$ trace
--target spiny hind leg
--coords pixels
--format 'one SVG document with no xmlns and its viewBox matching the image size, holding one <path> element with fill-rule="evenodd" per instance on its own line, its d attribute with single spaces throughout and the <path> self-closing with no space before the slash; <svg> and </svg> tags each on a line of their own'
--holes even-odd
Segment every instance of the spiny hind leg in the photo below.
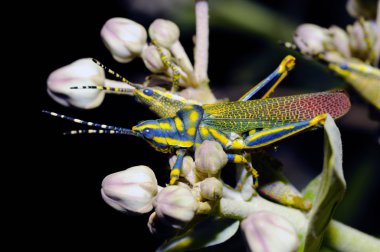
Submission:
<svg viewBox="0 0 380 252">
<path fill-rule="evenodd" d="M 252 99 L 260 99 L 267 98 L 287 75 L 289 71 L 293 69 L 295 65 L 295 59 L 292 55 L 287 55 L 282 61 L 278 67 L 268 76 L 243 95 L 243 96 L 239 98 L 239 101 L 246 101 Z"/>
<path fill-rule="evenodd" d="M 243 186 L 250 175 L 252 176 L 254 183 L 253 182 L 253 187 L 256 188 L 258 187 L 258 179 L 259 175 L 257 171 L 252 165 L 250 161 L 248 161 L 246 157 L 249 154 L 240 155 L 242 154 L 227 154 L 228 160 L 229 162 L 237 164 L 243 164 L 247 172 L 243 178 L 243 180 L 242 178 L 237 186 L 239 192 L 240 191 L 241 191 Z"/>
<path fill-rule="evenodd" d="M 258 148 L 261 147 L 266 146 L 270 144 L 298 133 L 305 130 L 315 127 L 319 125 L 323 125 L 326 119 L 326 114 L 320 114 L 312 119 L 294 123 L 288 124 L 282 126 L 271 128 L 264 129 L 249 135 L 244 139 L 245 146 L 244 149 Z"/>
</svg>

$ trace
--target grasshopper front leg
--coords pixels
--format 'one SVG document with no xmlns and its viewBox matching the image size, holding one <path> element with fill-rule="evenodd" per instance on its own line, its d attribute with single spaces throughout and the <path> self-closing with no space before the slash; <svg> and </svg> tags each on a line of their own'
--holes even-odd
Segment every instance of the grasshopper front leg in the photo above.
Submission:
<svg viewBox="0 0 380 252">
<path fill-rule="evenodd" d="M 170 180 L 169 184 L 171 185 L 175 184 L 177 180 L 178 180 L 180 175 L 183 162 L 184 157 L 186 153 L 186 149 L 180 149 L 176 151 L 177 158 L 175 164 L 174 164 L 170 174 Z"/>
</svg>

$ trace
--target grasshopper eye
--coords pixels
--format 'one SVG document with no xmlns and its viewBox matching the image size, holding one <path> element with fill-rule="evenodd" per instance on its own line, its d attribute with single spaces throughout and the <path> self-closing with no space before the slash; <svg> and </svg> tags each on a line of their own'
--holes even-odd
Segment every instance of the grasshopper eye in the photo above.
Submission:
<svg viewBox="0 0 380 252">
<path fill-rule="evenodd" d="M 153 130 L 149 128 L 147 128 L 143 130 L 143 134 L 145 138 L 152 139 L 154 137 Z"/>
<path fill-rule="evenodd" d="M 143 93 L 146 95 L 151 96 L 153 94 L 153 90 L 151 89 L 146 88 L 146 89 L 143 90 Z"/>
</svg>

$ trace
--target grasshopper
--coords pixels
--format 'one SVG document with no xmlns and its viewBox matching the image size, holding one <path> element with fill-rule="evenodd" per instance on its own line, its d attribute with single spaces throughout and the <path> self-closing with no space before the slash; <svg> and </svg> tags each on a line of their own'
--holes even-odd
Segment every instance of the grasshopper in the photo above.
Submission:
<svg viewBox="0 0 380 252">
<path fill-rule="evenodd" d="M 350 102 L 346 94 L 341 91 L 335 91 L 271 98 L 267 98 L 274 89 L 284 75 L 277 75 L 277 81 L 265 83 L 265 80 L 250 90 L 237 101 L 203 105 L 193 104 L 181 104 L 180 108 L 173 116 L 155 120 L 142 121 L 131 129 L 89 122 L 48 111 L 44 111 L 45 113 L 92 127 L 100 128 L 105 132 L 113 134 L 130 135 L 142 138 L 158 151 L 177 155 L 177 159 L 170 174 L 170 184 L 175 184 L 179 177 L 184 156 L 189 152 L 194 150 L 205 140 L 218 141 L 226 152 L 230 162 L 241 164 L 245 164 L 256 180 L 255 186 L 257 186 L 257 173 L 244 156 L 235 152 L 249 151 L 266 146 L 292 135 L 323 125 L 327 113 L 336 119 L 347 113 L 350 107 Z M 141 93 L 136 92 L 135 96 L 139 95 L 149 101 L 149 97 L 153 96 L 156 91 L 149 88 L 139 89 Z M 268 83 L 273 84 L 261 95 L 261 99 L 247 100 L 259 94 Z M 93 130 L 79 132 L 93 133 Z M 73 135 L 79 131 L 72 131 Z"/>
</svg>

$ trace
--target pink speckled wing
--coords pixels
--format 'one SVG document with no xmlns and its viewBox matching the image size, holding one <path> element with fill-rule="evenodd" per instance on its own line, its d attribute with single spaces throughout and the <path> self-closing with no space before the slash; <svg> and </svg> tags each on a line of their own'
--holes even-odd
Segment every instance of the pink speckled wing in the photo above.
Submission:
<svg viewBox="0 0 380 252">
<path fill-rule="evenodd" d="M 204 105 L 204 115 L 203 124 L 225 131 L 244 132 L 257 128 L 263 128 L 274 127 L 295 122 L 309 120 L 320 114 L 329 113 L 335 119 L 340 117 L 347 113 L 350 107 L 350 102 L 346 92 L 340 91 L 332 91 L 281 97 L 270 98 L 264 99 L 240 102 L 218 103 L 216 104 Z"/>
</svg>

